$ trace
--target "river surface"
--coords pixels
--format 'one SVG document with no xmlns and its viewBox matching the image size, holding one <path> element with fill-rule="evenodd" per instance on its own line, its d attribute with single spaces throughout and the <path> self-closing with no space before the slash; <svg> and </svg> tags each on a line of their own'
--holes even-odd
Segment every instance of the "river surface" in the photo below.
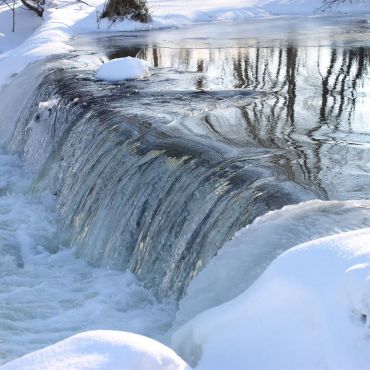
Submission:
<svg viewBox="0 0 370 370">
<path fill-rule="evenodd" d="M 154 67 L 151 79 L 138 86 L 138 105 L 160 106 L 161 112 L 170 115 L 168 122 L 190 132 L 193 126 L 205 126 L 191 132 L 192 138 L 214 142 L 242 155 L 253 145 L 259 150 L 280 155 L 280 165 L 288 178 L 314 192 L 317 197 L 324 199 L 343 199 L 368 198 L 368 160 L 369 126 L 368 122 L 369 64 L 369 23 L 365 18 L 319 18 L 259 20 L 254 22 L 201 25 L 183 30 L 152 31 L 146 34 L 132 34 L 98 37 L 95 44 L 106 51 L 105 56 L 109 59 L 127 56 L 144 58 Z M 81 36 L 73 45 L 86 44 L 86 40 Z M 176 103 L 180 99 L 186 100 L 187 104 Z M 170 108 L 162 109 L 169 102 Z M 357 175 L 355 180 L 350 174 Z"/>
<path fill-rule="evenodd" d="M 40 70 L 40 82 L 26 87 L 33 91 L 19 116 L 11 140 L 0 156 L 0 362 L 5 362 L 84 330 L 101 328 L 138 332 L 168 343 L 170 329 L 176 315 L 177 301 L 181 308 L 176 321 L 181 322 L 204 309 L 231 299 L 248 286 L 280 252 L 303 241 L 341 231 L 370 226 L 370 149 L 369 100 L 370 24 L 367 18 L 338 18 L 313 17 L 294 19 L 279 18 L 238 23 L 203 24 L 180 30 L 172 29 L 140 33 L 83 35 L 70 40 L 75 52 L 32 67 Z M 143 80 L 109 84 L 95 79 L 95 69 L 102 61 L 127 56 L 143 58 L 151 65 L 151 76 Z M 229 264 L 221 265 L 225 274 L 216 276 L 217 256 L 208 268 L 208 263 L 237 232 L 261 217 L 243 236 L 246 259 L 238 269 L 254 271 L 252 275 L 226 273 Z M 288 205 L 297 218 L 278 218 L 285 221 L 272 229 L 267 226 L 276 216 L 263 215 Z M 203 302 L 209 292 L 197 288 L 218 280 L 227 287 L 221 292 L 211 286 L 214 296 Z M 322 203 L 306 203 L 303 207 L 293 205 L 318 198 Z M 279 236 L 277 244 L 271 243 L 271 229 Z"/>
</svg>

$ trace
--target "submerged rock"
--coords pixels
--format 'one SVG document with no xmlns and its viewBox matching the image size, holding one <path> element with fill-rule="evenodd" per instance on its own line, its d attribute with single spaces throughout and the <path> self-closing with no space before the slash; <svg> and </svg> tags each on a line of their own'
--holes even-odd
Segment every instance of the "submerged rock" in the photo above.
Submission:
<svg viewBox="0 0 370 370">
<path fill-rule="evenodd" d="M 112 82 L 125 80 L 140 79 L 145 77 L 149 75 L 148 63 L 140 59 L 136 58 L 129 57 L 120 58 L 114 59 L 106 63 L 99 67 L 96 73 L 97 79 L 104 80 Z"/>
</svg>

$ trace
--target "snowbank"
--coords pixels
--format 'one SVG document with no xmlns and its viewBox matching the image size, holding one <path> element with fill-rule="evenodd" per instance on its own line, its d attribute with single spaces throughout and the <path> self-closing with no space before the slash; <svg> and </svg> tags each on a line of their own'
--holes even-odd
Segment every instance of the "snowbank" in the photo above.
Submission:
<svg viewBox="0 0 370 370">
<path fill-rule="evenodd" d="M 173 339 L 174 348 L 191 364 L 197 363 L 196 370 L 250 369 L 269 370 L 283 369 L 288 370 L 328 370 L 370 369 L 370 228 L 358 231 L 344 233 L 303 244 L 290 250 L 277 258 L 251 288 L 235 299 L 218 307 L 204 312 L 188 323 L 174 334 Z"/>
<path fill-rule="evenodd" d="M 179 308 L 176 315 L 175 327 L 184 323 L 204 310 L 217 306 L 234 298 L 249 288 L 254 281 L 263 273 L 271 262 L 285 251 L 303 243 L 338 233 L 362 229 L 369 226 L 370 212 L 370 201 L 366 200 L 352 201 L 327 201 L 314 200 L 298 204 L 286 206 L 279 210 L 273 211 L 257 218 L 254 222 L 238 232 L 233 239 L 226 243 L 220 251 L 190 283 L 184 296 L 179 303 Z"/>
<path fill-rule="evenodd" d="M 241 21 L 258 18 L 275 16 L 290 15 L 312 15 L 321 14 L 324 12 L 334 14 L 359 13 L 370 12 L 370 4 L 359 2 L 344 4 L 325 9 L 322 6 L 322 0 L 234 0 L 230 1 L 224 0 L 209 0 L 205 1 L 193 0 L 184 1 L 176 0 L 148 0 L 153 12 L 153 26 L 157 27 L 170 26 L 177 27 L 199 22 L 224 21 Z"/>
<path fill-rule="evenodd" d="M 170 349 L 160 343 L 148 338 L 134 334 L 114 331 L 92 331 L 79 334 L 53 345 L 20 358 L 1 367 L 2 370 L 102 370 L 181 370 L 189 369 L 185 363 Z"/>
<path fill-rule="evenodd" d="M 111 82 L 118 81 L 134 79 L 139 79 L 143 78 L 149 74 L 148 64 L 144 61 L 137 58 L 126 57 L 124 58 L 118 58 L 107 62 L 100 66 L 97 71 L 96 74 L 97 79 L 109 81 Z"/>
</svg>

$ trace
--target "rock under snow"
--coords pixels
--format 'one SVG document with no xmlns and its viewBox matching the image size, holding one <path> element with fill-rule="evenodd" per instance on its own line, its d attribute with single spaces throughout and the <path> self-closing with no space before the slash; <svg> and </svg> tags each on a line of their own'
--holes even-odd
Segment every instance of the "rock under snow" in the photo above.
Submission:
<svg viewBox="0 0 370 370">
<path fill-rule="evenodd" d="M 235 299 L 215 308 L 205 311 L 186 324 L 174 334 L 173 343 L 176 351 L 198 370 L 252 369 L 265 370 L 283 369 L 288 370 L 370 370 L 370 228 L 319 239 L 306 243 L 292 249 L 278 257 L 258 280 L 247 290 Z"/>
<path fill-rule="evenodd" d="M 92 331 L 78 334 L 58 343 L 20 358 L 2 366 L 2 370 L 110 370 L 184 370 L 188 369 L 187 365 L 170 349 L 156 341 L 142 336 L 130 333 L 114 331 Z"/>
<path fill-rule="evenodd" d="M 111 81 L 110 82 L 126 80 L 143 78 L 149 74 L 149 70 L 148 65 L 145 61 L 137 58 L 126 57 L 114 59 L 104 64 L 99 67 L 96 73 L 96 77 L 101 80 Z"/>
</svg>

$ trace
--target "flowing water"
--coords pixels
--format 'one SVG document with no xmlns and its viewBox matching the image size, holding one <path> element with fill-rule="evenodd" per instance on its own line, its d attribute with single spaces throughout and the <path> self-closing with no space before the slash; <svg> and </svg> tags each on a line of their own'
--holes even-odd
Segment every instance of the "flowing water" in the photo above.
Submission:
<svg viewBox="0 0 370 370">
<path fill-rule="evenodd" d="M 166 30 L 141 33 L 80 36 L 70 42 L 76 51 L 70 55 L 33 66 L 18 77 L 18 87 L 32 68 L 39 74 L 27 87 L 29 96 L 15 121 L 14 129 L 0 157 L 0 357 L 3 362 L 66 337 L 76 332 L 94 328 L 109 328 L 139 332 L 164 341 L 175 316 L 176 302 L 180 301 L 176 326 L 204 309 L 231 299 L 249 286 L 273 258 L 286 249 L 302 242 L 341 231 L 369 226 L 370 127 L 368 123 L 369 66 L 370 56 L 368 20 L 359 18 L 313 18 L 309 19 L 278 19 L 237 24 L 230 23 L 196 26 L 183 30 Z M 152 75 L 144 80 L 113 84 L 95 80 L 94 72 L 100 61 L 124 56 L 137 56 L 148 61 L 152 67 Z M 4 114 L 1 126 L 10 126 L 9 115 Z M 313 199 L 323 200 L 298 204 Z"/>
</svg>

